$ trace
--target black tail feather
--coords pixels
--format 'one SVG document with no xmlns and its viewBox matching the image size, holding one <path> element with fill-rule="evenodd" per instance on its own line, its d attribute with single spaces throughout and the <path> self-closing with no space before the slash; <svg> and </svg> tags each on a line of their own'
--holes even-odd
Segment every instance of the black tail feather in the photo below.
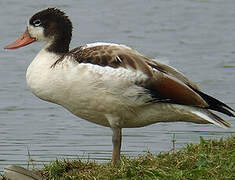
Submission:
<svg viewBox="0 0 235 180">
<path fill-rule="evenodd" d="M 192 89 L 196 92 L 206 101 L 209 106 L 208 109 L 214 110 L 225 114 L 229 116 L 235 117 L 235 116 L 231 111 L 235 112 L 233 109 L 224 103 L 204 93 L 195 89 Z"/>
</svg>

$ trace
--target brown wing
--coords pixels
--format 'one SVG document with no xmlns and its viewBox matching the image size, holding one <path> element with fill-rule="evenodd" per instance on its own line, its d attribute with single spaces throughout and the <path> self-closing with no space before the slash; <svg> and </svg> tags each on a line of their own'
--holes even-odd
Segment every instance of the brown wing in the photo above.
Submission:
<svg viewBox="0 0 235 180">
<path fill-rule="evenodd" d="M 157 78 L 153 78 L 151 83 L 146 85 L 146 86 L 149 90 L 155 94 L 160 95 L 160 98 L 164 100 L 165 99 L 173 103 L 186 105 L 202 107 L 208 107 L 208 105 L 206 101 L 190 87 L 186 84 L 172 76 L 169 75 L 161 72 L 155 72 L 155 77 Z"/>
<path fill-rule="evenodd" d="M 153 74 L 152 71 L 142 59 L 142 56 L 135 51 L 129 48 L 124 46 L 106 45 L 99 45 L 101 46 L 96 46 L 88 48 L 83 48 L 83 46 L 77 48 L 70 51 L 70 55 L 71 55 L 80 63 L 89 63 L 98 65 L 103 66 L 109 66 L 115 68 L 122 67 L 127 68 L 131 68 L 136 70 L 140 70 L 146 74 L 150 76 L 154 75 Z"/>
<path fill-rule="evenodd" d="M 69 55 L 74 57 L 79 63 L 89 63 L 98 65 L 103 66 L 109 66 L 115 68 L 122 67 L 141 71 L 149 77 L 147 81 L 140 84 L 139 85 L 154 93 L 154 97 L 159 100 L 168 100 L 175 103 L 179 104 L 195 106 L 202 107 L 208 107 L 208 105 L 199 94 L 194 91 L 191 87 L 195 89 L 199 90 L 196 85 L 191 82 L 184 76 L 173 68 L 169 66 L 156 62 L 143 56 L 136 51 L 124 46 L 106 45 L 98 45 L 100 46 L 88 47 L 90 48 L 79 47 L 70 51 Z"/>
<path fill-rule="evenodd" d="M 141 70 L 147 74 L 151 76 L 152 76 L 152 72 L 151 68 L 160 71 L 173 77 L 181 81 L 187 85 L 195 89 L 200 90 L 197 86 L 181 73 L 175 69 L 170 66 L 167 65 L 160 62 L 157 62 L 153 60 L 143 56 L 136 51 L 124 46 L 123 46 L 102 45 L 104 46 L 97 46 L 90 48 L 85 48 L 84 50 L 82 46 L 72 50 L 70 53 L 75 55 L 75 57 L 79 62 L 97 64 L 103 66 L 108 66 L 116 68 L 121 67 L 137 69 Z M 147 67 L 149 66 L 152 68 Z"/>
<path fill-rule="evenodd" d="M 172 67 L 158 61 L 158 62 L 154 60 L 146 59 L 147 64 L 151 66 L 151 67 L 160 71 L 171 76 L 176 78 L 177 79 L 181 81 L 187 85 L 195 89 L 199 90 L 198 86 L 181 73 Z"/>
</svg>

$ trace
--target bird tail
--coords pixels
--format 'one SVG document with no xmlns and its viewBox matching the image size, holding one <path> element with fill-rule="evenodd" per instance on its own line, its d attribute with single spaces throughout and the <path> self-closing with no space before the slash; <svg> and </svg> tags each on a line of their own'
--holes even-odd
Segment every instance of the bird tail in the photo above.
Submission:
<svg viewBox="0 0 235 180">
<path fill-rule="evenodd" d="M 226 128 L 230 128 L 231 126 L 232 125 L 228 122 L 222 119 L 222 118 L 208 110 L 205 110 L 205 108 L 202 112 L 202 108 L 201 110 L 194 111 L 193 113 L 195 114 L 206 121 L 207 122 L 213 124 L 214 124 L 219 127 Z"/>
</svg>

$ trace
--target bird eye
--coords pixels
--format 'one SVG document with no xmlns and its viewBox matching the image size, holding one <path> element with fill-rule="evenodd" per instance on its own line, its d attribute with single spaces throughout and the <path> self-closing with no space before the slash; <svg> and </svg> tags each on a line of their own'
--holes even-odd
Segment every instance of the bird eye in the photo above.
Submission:
<svg viewBox="0 0 235 180">
<path fill-rule="evenodd" d="M 38 19 L 34 21 L 33 20 L 33 24 L 36 28 L 37 27 L 41 25 L 41 21 Z"/>
</svg>

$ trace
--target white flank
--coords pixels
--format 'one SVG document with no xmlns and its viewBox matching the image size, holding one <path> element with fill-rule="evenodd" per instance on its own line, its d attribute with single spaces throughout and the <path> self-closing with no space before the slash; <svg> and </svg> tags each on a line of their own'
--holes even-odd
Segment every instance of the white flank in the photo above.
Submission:
<svg viewBox="0 0 235 180">
<path fill-rule="evenodd" d="M 121 67 L 114 69 L 112 67 L 106 66 L 108 67 L 103 67 L 98 65 L 90 64 L 80 64 L 78 68 L 78 72 L 81 71 L 80 69 L 86 68 L 87 73 L 88 72 L 87 76 L 91 76 L 91 77 L 93 80 L 95 76 L 98 76 L 100 80 L 107 82 L 111 85 L 112 83 L 117 82 L 121 84 L 125 84 L 126 81 L 133 83 L 136 82 L 140 81 L 140 82 L 145 80 L 148 78 L 146 74 L 145 74 L 141 71 L 136 71 L 128 69 Z"/>
</svg>

